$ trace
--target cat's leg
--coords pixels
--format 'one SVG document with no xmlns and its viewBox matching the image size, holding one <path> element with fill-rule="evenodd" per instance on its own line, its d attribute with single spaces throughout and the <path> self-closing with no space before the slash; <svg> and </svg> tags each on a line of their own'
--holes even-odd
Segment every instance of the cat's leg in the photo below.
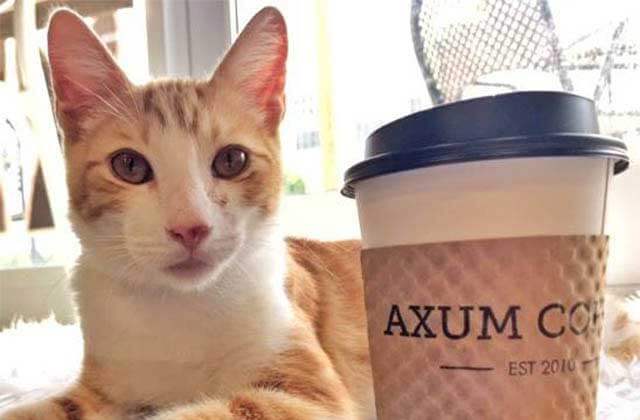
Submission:
<svg viewBox="0 0 640 420">
<path fill-rule="evenodd" d="M 78 384 L 73 386 L 64 392 L 45 399 L 20 405 L 0 414 L 0 420 L 111 420 L 122 419 L 122 416 L 106 398 L 98 392 L 92 390 L 82 385 Z"/>
<path fill-rule="evenodd" d="M 169 411 L 158 413 L 152 420 L 259 420 L 271 420 L 288 419 L 292 420 L 315 419 L 356 419 L 356 407 L 348 391 L 333 366 L 330 359 L 313 337 L 308 336 L 278 356 L 270 367 L 261 371 L 252 385 L 239 392 L 233 393 L 228 399 L 207 401 L 185 406 L 181 406 Z"/>
<path fill-rule="evenodd" d="M 152 420 L 276 420 L 284 419 L 295 420 L 309 420 L 313 419 L 320 420 L 338 419 L 345 420 L 356 419 L 351 402 L 341 404 L 337 401 L 324 401 L 312 398 L 276 390 L 262 389 L 254 389 L 236 394 L 227 401 L 211 401 L 185 406 L 156 415 Z"/>
</svg>

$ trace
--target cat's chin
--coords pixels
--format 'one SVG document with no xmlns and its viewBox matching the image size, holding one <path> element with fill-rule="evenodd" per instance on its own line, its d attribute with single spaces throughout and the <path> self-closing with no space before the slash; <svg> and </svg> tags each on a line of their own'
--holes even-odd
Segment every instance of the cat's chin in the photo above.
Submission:
<svg viewBox="0 0 640 420">
<path fill-rule="evenodd" d="M 214 263 L 209 261 L 195 258 L 188 258 L 180 262 L 165 267 L 160 270 L 162 279 L 161 282 L 165 286 L 182 291 L 186 291 L 202 289 L 214 283 L 226 264 L 218 262 Z"/>
<path fill-rule="evenodd" d="M 183 292 L 195 291 L 204 289 L 214 283 L 219 276 L 221 270 L 220 267 L 214 266 L 204 263 L 193 263 L 193 265 L 189 263 L 176 267 L 166 268 L 161 271 L 161 279 L 155 286 L 172 289 Z"/>
<path fill-rule="evenodd" d="M 168 274 L 179 279 L 189 280 L 195 278 L 201 277 L 201 276 L 211 272 L 214 268 L 210 264 L 200 259 L 194 258 L 188 258 L 180 262 L 170 265 L 163 270 Z"/>
</svg>

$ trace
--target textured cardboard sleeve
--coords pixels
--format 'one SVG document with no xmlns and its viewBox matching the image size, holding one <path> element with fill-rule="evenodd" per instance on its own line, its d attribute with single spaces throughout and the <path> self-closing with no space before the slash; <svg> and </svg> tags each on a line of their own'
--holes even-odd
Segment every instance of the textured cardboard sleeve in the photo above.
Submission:
<svg viewBox="0 0 640 420">
<path fill-rule="evenodd" d="M 603 292 L 608 240 L 603 236 L 556 236 L 481 240 L 389 247 L 364 250 L 362 254 L 369 336 L 378 418 L 382 420 L 399 419 L 594 419 L 599 355 L 603 321 Z"/>
</svg>

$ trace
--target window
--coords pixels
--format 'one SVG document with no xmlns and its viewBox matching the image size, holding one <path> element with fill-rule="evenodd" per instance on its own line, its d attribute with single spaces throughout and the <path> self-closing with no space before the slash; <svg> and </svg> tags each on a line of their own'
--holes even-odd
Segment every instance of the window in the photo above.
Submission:
<svg viewBox="0 0 640 420">
<path fill-rule="evenodd" d="M 289 234 L 315 237 L 324 239 L 358 238 L 359 232 L 355 203 L 339 195 L 345 170 L 364 155 L 364 139 L 377 127 L 396 118 L 428 107 L 430 103 L 414 54 L 409 26 L 410 4 L 381 1 L 356 1 L 236 0 L 237 23 L 236 30 L 243 27 L 256 12 L 266 5 L 277 6 L 287 21 L 289 40 L 286 95 L 287 109 L 281 129 L 281 135 L 287 194 L 283 207 L 283 219 Z M 378 22 L 385 22 L 382 30 Z"/>
<path fill-rule="evenodd" d="M 312 131 L 302 131 L 297 134 L 297 138 L 296 147 L 298 151 L 307 149 L 316 148 L 320 145 L 319 134 L 320 133 L 316 130 Z"/>
<path fill-rule="evenodd" d="M 342 176 L 346 168 L 363 156 L 364 140 L 373 129 L 395 118 L 426 107 L 430 104 L 419 69 L 416 65 L 409 28 L 410 7 L 407 3 L 400 6 L 394 2 L 370 1 L 316 1 L 302 2 L 294 0 L 236 0 L 238 27 L 242 28 L 258 10 L 267 5 L 278 6 L 287 21 L 290 42 L 287 75 L 287 112 L 282 128 L 281 139 L 283 147 L 285 171 L 289 177 L 303 180 L 308 194 L 336 194 L 342 183 Z M 378 24 L 385 21 L 383 31 Z M 345 201 L 346 207 L 353 204 Z M 348 223 L 358 223 L 352 219 Z"/>
<path fill-rule="evenodd" d="M 7 115 L 2 122 L 0 120 L 0 137 L 4 139 L 3 147 L 0 151 L 0 162 L 2 162 L 0 170 L 4 171 L 5 183 L 4 200 L 3 207 L 4 216 L 14 221 L 23 220 L 25 216 L 25 203 L 23 177 L 21 162 L 21 144 L 18 137 L 16 129 Z M 6 221 L 2 219 L 2 231 L 6 228 Z"/>
</svg>

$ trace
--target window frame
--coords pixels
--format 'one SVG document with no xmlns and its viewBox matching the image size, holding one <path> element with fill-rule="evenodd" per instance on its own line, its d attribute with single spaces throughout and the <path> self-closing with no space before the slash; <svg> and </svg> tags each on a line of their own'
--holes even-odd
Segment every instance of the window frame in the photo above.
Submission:
<svg viewBox="0 0 640 420">
<path fill-rule="evenodd" d="M 223 0 L 211 1 L 189 0 L 177 1 L 169 0 L 146 1 L 147 36 L 150 72 L 153 77 L 163 76 L 202 77 L 209 74 L 226 51 L 237 33 L 237 22 L 235 0 Z"/>
</svg>

